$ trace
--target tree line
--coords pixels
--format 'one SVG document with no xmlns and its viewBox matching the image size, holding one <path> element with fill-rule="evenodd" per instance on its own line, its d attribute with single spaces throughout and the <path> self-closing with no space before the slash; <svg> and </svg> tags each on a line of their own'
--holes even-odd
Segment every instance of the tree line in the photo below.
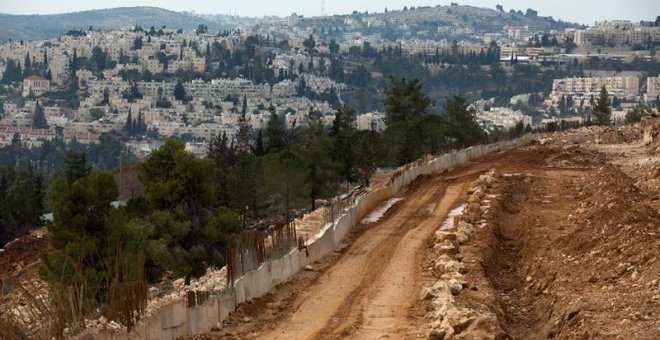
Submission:
<svg viewBox="0 0 660 340">
<path fill-rule="evenodd" d="M 50 182 L 54 178 L 64 174 L 70 153 L 84 155 L 86 164 L 92 169 L 106 169 L 110 170 L 118 168 L 121 156 L 128 162 L 134 162 L 134 156 L 123 151 L 123 147 L 115 135 L 101 134 L 99 143 L 86 145 L 75 141 L 65 144 L 61 138 L 50 141 L 44 141 L 40 146 L 31 148 L 22 143 L 18 135 L 13 138 L 11 144 L 0 148 L 0 164 L 4 165 L 0 170 L 0 194 L 1 198 L 0 209 L 0 246 L 7 241 L 41 225 L 41 215 L 50 210 L 48 196 Z"/>
</svg>

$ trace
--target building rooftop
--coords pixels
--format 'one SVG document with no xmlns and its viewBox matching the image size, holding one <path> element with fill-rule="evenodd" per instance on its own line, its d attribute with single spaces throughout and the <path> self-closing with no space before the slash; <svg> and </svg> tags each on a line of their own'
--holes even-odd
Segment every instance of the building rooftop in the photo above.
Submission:
<svg viewBox="0 0 660 340">
<path fill-rule="evenodd" d="M 23 79 L 25 80 L 48 80 L 42 77 L 33 75 L 34 76 L 30 76 L 26 78 Z"/>
</svg>

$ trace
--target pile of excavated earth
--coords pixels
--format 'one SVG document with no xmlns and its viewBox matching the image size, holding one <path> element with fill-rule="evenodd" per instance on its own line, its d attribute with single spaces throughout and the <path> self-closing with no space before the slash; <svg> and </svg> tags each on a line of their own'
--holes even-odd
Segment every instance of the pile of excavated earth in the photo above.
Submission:
<svg viewBox="0 0 660 340">
<path fill-rule="evenodd" d="M 528 150 L 548 154 L 537 169 L 529 168 L 524 172 L 509 173 L 492 170 L 478 179 L 468 194 L 466 211 L 451 224 L 452 228 L 440 227 L 431 242 L 425 269 L 437 280 L 423 287 L 421 293 L 430 327 L 428 339 L 656 339 L 660 338 L 660 239 L 659 188 L 660 166 L 658 155 L 660 120 L 649 120 L 640 125 L 617 128 L 591 127 L 540 138 Z"/>
</svg>

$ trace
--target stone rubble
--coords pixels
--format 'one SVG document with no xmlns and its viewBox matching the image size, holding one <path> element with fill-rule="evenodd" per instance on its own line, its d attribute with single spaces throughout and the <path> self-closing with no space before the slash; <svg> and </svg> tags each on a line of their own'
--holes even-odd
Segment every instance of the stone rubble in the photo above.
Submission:
<svg viewBox="0 0 660 340">
<path fill-rule="evenodd" d="M 505 334 L 499 325 L 496 313 L 457 306 L 454 298 L 460 295 L 463 290 L 470 286 L 464 276 L 466 269 L 461 248 L 468 245 L 473 234 L 477 229 L 485 227 L 484 220 L 488 219 L 493 209 L 498 209 L 501 203 L 498 195 L 490 193 L 489 189 L 497 180 L 498 175 L 492 169 L 473 183 L 473 187 L 468 193 L 467 205 L 460 215 L 452 216 L 454 223 L 444 223 L 443 225 L 452 225 L 452 228 L 439 228 L 435 234 L 435 238 L 431 247 L 435 255 L 435 260 L 431 269 L 435 277 L 440 278 L 433 285 L 423 287 L 419 298 L 430 302 L 431 309 L 427 315 L 431 325 L 426 338 L 435 340 L 452 339 L 495 339 Z"/>
</svg>

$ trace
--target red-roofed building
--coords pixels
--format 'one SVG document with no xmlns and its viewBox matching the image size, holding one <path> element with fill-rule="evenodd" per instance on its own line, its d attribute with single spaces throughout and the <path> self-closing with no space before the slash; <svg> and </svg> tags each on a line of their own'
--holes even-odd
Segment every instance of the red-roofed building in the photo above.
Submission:
<svg viewBox="0 0 660 340">
<path fill-rule="evenodd" d="M 23 82 L 23 89 L 22 93 L 23 97 L 25 97 L 32 93 L 36 96 L 40 96 L 49 91 L 50 91 L 50 80 L 37 76 L 30 76 L 25 78 Z"/>
<path fill-rule="evenodd" d="M 79 143 L 86 144 L 98 144 L 100 135 L 95 133 L 90 132 L 84 133 L 66 132 L 64 135 L 64 142 L 68 144 L 71 141 L 75 140 Z"/>
<path fill-rule="evenodd" d="M 19 136 L 21 143 L 29 148 L 42 145 L 44 141 L 53 141 L 56 137 L 56 133 L 54 128 L 40 129 L 25 127 L 0 126 L 0 146 L 10 145 L 15 135 Z"/>
</svg>

